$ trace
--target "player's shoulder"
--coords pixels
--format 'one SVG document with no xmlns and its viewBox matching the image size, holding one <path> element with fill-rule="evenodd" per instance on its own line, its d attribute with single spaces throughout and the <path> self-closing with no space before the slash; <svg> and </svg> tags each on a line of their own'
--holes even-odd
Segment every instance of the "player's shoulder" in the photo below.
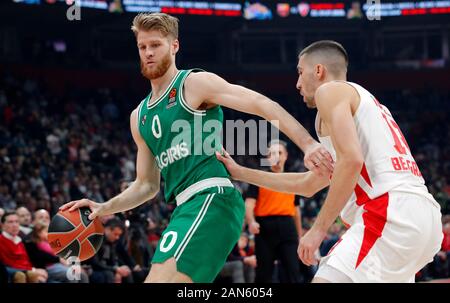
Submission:
<svg viewBox="0 0 450 303">
<path fill-rule="evenodd" d="M 328 95 L 338 93 L 350 93 L 354 92 L 354 88 L 347 82 L 345 81 L 331 81 L 324 83 L 318 87 L 316 91 L 316 96 L 317 94 L 322 95 Z"/>
<path fill-rule="evenodd" d="M 185 81 L 186 84 L 197 84 L 201 85 L 203 84 L 207 84 L 211 81 L 216 77 L 218 77 L 217 75 L 211 72 L 200 70 L 194 72 L 190 72 Z"/>
<path fill-rule="evenodd" d="M 347 102 L 358 96 L 356 90 L 348 83 L 344 81 L 330 81 L 323 84 L 318 87 L 315 93 L 315 99 L 317 103 L 324 102 Z"/>
<path fill-rule="evenodd" d="M 201 72 L 190 73 L 186 79 L 184 85 L 185 92 L 193 94 L 202 98 L 208 98 L 212 95 L 214 95 L 221 86 L 223 84 L 224 80 L 217 75 L 213 73 L 204 71 L 199 71 Z"/>
<path fill-rule="evenodd" d="M 138 113 L 140 112 L 138 111 L 139 107 L 135 108 L 130 114 L 130 124 L 132 127 L 133 130 L 133 127 L 137 125 Z"/>
</svg>

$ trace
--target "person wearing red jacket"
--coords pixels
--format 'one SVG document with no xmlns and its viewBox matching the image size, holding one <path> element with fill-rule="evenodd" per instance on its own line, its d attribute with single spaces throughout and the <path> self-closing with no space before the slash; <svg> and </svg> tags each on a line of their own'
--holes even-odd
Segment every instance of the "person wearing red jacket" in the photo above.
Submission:
<svg viewBox="0 0 450 303">
<path fill-rule="evenodd" d="M 18 235 L 20 231 L 19 217 L 13 212 L 7 212 L 1 217 L 2 231 L 0 235 L 0 263 L 4 264 L 10 278 L 14 277 L 17 272 L 23 272 L 26 274 L 28 282 L 46 282 L 48 276 L 46 271 L 44 269 L 34 268 L 32 265 L 22 240 Z"/>
<path fill-rule="evenodd" d="M 450 222 L 445 224 L 443 230 L 444 236 L 442 244 L 441 251 L 443 251 L 447 253 L 448 255 L 450 252 Z"/>
</svg>

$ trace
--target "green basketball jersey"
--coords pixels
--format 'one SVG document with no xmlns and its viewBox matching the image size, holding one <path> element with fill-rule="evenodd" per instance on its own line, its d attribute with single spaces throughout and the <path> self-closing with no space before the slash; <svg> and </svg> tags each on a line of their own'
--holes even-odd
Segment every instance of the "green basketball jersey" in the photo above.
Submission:
<svg viewBox="0 0 450 303">
<path fill-rule="evenodd" d="M 215 151 L 221 151 L 222 147 L 221 140 L 223 117 L 222 109 L 218 106 L 205 110 L 197 110 L 190 107 L 183 98 L 183 86 L 186 78 L 192 71 L 202 71 L 194 68 L 193 70 L 180 70 L 160 98 L 150 103 L 152 92 L 139 104 L 138 115 L 139 132 L 154 156 L 165 183 L 164 187 L 166 203 L 173 203 L 176 196 L 189 186 L 204 179 L 216 177 L 229 177 L 227 170 L 221 162 L 216 159 Z"/>
</svg>

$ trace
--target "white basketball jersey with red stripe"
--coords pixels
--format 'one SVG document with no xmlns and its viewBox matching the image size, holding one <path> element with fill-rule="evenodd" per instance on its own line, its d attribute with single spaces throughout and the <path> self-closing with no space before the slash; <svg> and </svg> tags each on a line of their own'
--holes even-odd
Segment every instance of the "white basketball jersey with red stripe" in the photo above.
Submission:
<svg viewBox="0 0 450 303">
<path fill-rule="evenodd" d="M 413 193 L 425 197 L 436 206 L 440 207 L 428 191 L 423 178 L 406 141 L 399 127 L 386 107 L 378 102 L 374 96 L 360 85 L 350 82 L 346 82 L 358 91 L 360 98 L 360 103 L 354 115 L 354 120 L 364 159 L 364 164 L 356 186 L 354 192 L 341 213 L 342 220 L 352 226 L 355 215 L 359 207 L 367 202 L 389 192 L 398 192 Z M 336 154 L 330 138 L 319 136 L 319 140 L 331 153 L 336 160 Z M 319 113 L 316 118 L 316 130 L 318 129 Z"/>
</svg>

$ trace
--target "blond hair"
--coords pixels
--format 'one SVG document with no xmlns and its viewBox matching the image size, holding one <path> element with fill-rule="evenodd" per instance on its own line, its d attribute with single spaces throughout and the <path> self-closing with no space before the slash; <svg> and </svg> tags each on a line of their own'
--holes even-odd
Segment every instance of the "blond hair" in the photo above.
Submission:
<svg viewBox="0 0 450 303">
<path fill-rule="evenodd" d="M 138 31 L 144 31 L 157 30 L 161 32 L 165 36 L 169 36 L 169 35 L 173 38 L 178 39 L 178 20 L 177 18 L 164 13 L 139 13 L 134 19 L 132 24 L 131 29 L 137 37 Z"/>
</svg>

